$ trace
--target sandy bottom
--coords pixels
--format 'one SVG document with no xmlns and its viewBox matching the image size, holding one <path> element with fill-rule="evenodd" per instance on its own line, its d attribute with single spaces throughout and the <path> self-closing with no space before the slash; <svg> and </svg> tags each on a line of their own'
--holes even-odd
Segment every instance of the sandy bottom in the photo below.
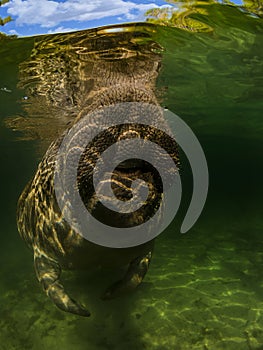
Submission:
<svg viewBox="0 0 263 350">
<path fill-rule="evenodd" d="M 237 350 L 263 349 L 263 288 L 262 275 L 263 255 L 261 239 L 262 225 L 259 217 L 252 222 L 244 219 L 222 222 L 222 218 L 204 218 L 188 233 L 183 235 L 176 233 L 176 224 L 171 227 L 157 239 L 153 261 L 143 284 L 135 293 L 112 301 L 101 301 L 99 297 L 107 286 L 118 278 L 118 273 L 107 272 L 94 274 L 88 273 L 63 273 L 65 284 L 73 297 L 86 304 L 93 315 L 88 319 L 64 313 L 56 309 L 40 288 L 34 275 L 31 253 L 24 247 L 15 257 L 7 253 L 2 255 L 0 307 L 1 312 L 0 327 L 0 338 L 1 350 L 50 350 L 54 349 L 77 350 L 87 349 L 92 350 L 114 349 L 181 350 L 195 349 L 210 350 Z"/>
</svg>

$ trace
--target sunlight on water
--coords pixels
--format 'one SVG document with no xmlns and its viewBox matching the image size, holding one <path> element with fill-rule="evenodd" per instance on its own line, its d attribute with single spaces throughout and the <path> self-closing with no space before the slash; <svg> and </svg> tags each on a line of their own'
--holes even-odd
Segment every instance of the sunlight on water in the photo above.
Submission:
<svg viewBox="0 0 263 350">
<path fill-rule="evenodd" d="M 193 9 L 187 21 L 181 25 L 141 23 L 69 33 L 17 39 L 0 38 L 0 90 L 2 186 L 1 214 L 2 222 L 1 238 L 0 303 L 0 346 L 2 350 L 23 349 L 137 349 L 162 350 L 219 349 L 260 350 L 263 345 L 263 316 L 262 183 L 263 174 L 262 157 L 263 146 L 262 99 L 262 54 L 263 24 L 261 19 L 233 6 L 214 4 L 203 6 L 200 1 Z M 141 66 L 141 80 L 145 79 L 144 72 L 157 63 L 160 67 L 154 89 L 160 104 L 185 120 L 198 137 L 207 158 L 210 176 L 209 196 L 203 213 L 196 225 L 185 235 L 178 234 L 181 220 L 189 204 L 192 188 L 191 170 L 186 158 L 181 154 L 181 170 L 183 186 L 183 200 L 178 217 L 156 241 L 152 263 L 143 283 L 135 293 L 110 301 L 101 301 L 100 296 L 103 290 L 124 272 L 63 272 L 63 282 L 72 295 L 87 304 L 93 313 L 88 319 L 65 313 L 57 309 L 42 291 L 35 278 L 32 254 L 18 235 L 15 222 L 16 202 L 23 188 L 35 172 L 38 163 L 51 141 L 61 134 L 85 105 L 91 103 L 93 91 L 103 88 L 108 73 L 114 90 L 114 74 L 120 74 L 122 65 L 134 64 L 136 58 Z"/>
</svg>

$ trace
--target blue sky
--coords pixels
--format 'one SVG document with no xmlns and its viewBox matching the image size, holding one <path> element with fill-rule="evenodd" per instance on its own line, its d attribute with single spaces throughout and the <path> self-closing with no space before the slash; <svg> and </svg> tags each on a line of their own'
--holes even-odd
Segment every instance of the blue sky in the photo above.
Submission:
<svg viewBox="0 0 263 350">
<path fill-rule="evenodd" d="M 13 21 L 0 28 L 0 31 L 10 34 L 15 34 L 24 36 L 48 33 L 63 32 L 90 28 L 105 25 L 140 21 L 144 21 L 144 14 L 148 9 L 156 7 L 165 7 L 169 6 L 165 1 L 161 0 L 11 0 L 10 2 L 0 7 L 0 16 L 3 18 L 9 15 L 13 18 Z"/>
</svg>

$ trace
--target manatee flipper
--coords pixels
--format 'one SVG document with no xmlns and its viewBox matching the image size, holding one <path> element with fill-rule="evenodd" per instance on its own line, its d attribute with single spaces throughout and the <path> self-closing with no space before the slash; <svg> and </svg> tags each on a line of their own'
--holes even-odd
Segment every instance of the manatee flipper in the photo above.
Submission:
<svg viewBox="0 0 263 350">
<path fill-rule="evenodd" d="M 58 262 L 52 258 L 45 254 L 40 253 L 38 250 L 34 250 L 34 264 L 37 277 L 38 280 L 41 284 L 44 290 L 57 307 L 64 311 L 83 316 L 88 317 L 91 313 L 74 300 L 68 296 L 64 289 L 63 285 L 60 284 L 59 279 L 61 272 L 61 268 Z"/>
<path fill-rule="evenodd" d="M 151 250 L 148 254 L 138 257 L 131 262 L 125 275 L 122 280 L 117 281 L 106 290 L 101 299 L 105 300 L 114 298 L 127 293 L 135 289 L 142 282 L 144 277 L 148 270 L 152 255 Z"/>
</svg>

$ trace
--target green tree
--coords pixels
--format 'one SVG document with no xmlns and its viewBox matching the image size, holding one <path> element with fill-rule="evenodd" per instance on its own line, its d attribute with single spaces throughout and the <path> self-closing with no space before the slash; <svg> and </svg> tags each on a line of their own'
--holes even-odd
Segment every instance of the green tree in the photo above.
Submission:
<svg viewBox="0 0 263 350">
<path fill-rule="evenodd" d="M 243 4 L 242 6 L 248 11 L 252 13 L 254 13 L 260 16 L 261 17 L 263 17 L 263 2 L 260 0 L 243 0 Z"/>
<path fill-rule="evenodd" d="M 0 25 L 2 26 L 11 21 L 12 19 L 9 15 L 8 17 L 2 18 L 0 16 Z M 0 0 L 0 6 L 4 5 L 4 4 L 9 2 L 9 0 Z"/>
<path fill-rule="evenodd" d="M 218 4 L 222 3 L 228 5 L 236 7 L 240 7 L 249 12 L 255 14 L 261 18 L 263 15 L 263 5 L 262 0 L 243 0 L 241 5 L 236 5 L 233 1 L 229 0 L 207 0 L 203 1 L 195 0 L 166 0 L 166 2 L 171 4 L 172 6 L 165 8 L 156 8 L 148 10 L 145 14 L 147 22 L 150 22 L 162 25 L 173 26 L 192 31 L 210 31 L 211 28 L 200 21 L 196 18 L 201 17 L 206 15 L 205 5 L 214 4 Z"/>
<path fill-rule="evenodd" d="M 207 14 L 205 8 L 197 5 L 201 4 L 201 2 L 197 0 L 185 0 L 181 1 L 177 0 L 166 0 L 166 2 L 174 6 L 163 8 L 156 8 L 148 10 L 145 14 L 146 18 L 146 21 L 157 24 L 170 26 L 179 28 L 194 32 L 197 31 L 199 32 L 204 31 L 210 31 L 211 29 L 209 26 L 195 18 L 192 18 L 193 15 L 199 15 L 204 16 Z M 216 3 L 216 0 L 208 0 L 203 2 L 205 4 Z"/>
</svg>

